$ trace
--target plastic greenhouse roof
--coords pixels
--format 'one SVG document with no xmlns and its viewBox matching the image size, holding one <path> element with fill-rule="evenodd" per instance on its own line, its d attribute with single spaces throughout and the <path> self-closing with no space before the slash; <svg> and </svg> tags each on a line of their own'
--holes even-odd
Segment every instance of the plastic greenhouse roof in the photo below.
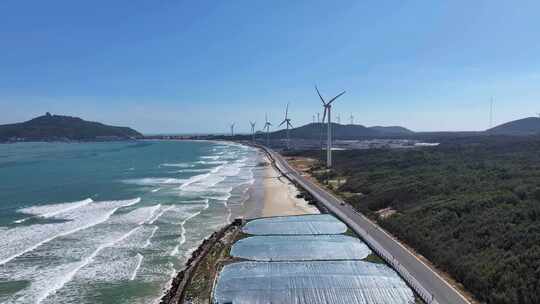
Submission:
<svg viewBox="0 0 540 304">
<path fill-rule="evenodd" d="M 242 262 L 226 265 L 222 270 L 218 278 L 213 295 L 214 303 L 255 304 L 281 303 L 310 304 L 410 304 L 414 303 L 414 293 L 396 273 L 385 265 L 359 261 L 311 261 L 309 262 Z"/>
<path fill-rule="evenodd" d="M 330 214 L 318 214 L 316 215 L 284 216 L 280 217 L 264 218 L 253 220 L 247 223 L 243 229 L 244 233 L 255 235 L 287 235 L 310 234 L 340 234 L 347 231 L 347 226 Z"/>
<path fill-rule="evenodd" d="M 371 252 L 367 245 L 360 240 L 349 236 L 341 235 L 289 235 L 283 236 L 254 236 L 242 239 L 236 242 L 231 249 L 231 255 L 235 257 L 259 261 L 294 261 L 317 260 L 360 260 L 368 256 Z"/>
</svg>

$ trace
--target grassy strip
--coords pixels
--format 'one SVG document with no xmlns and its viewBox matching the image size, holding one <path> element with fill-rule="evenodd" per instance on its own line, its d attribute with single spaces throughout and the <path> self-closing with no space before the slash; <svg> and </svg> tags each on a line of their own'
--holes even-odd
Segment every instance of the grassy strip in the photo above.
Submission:
<svg viewBox="0 0 540 304">
<path fill-rule="evenodd" d="M 196 304 L 211 303 L 211 297 L 214 281 L 223 265 L 230 263 L 238 259 L 231 257 L 230 252 L 232 245 L 237 241 L 248 236 L 239 229 L 238 227 L 230 232 L 226 233 L 223 238 L 216 242 L 208 253 L 205 258 L 201 260 L 185 291 L 184 303 Z"/>
</svg>

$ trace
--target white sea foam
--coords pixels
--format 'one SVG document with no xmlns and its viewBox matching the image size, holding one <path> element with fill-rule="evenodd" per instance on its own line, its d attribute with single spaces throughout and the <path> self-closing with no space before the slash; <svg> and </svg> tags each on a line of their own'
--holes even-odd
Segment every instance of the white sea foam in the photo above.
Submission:
<svg viewBox="0 0 540 304">
<path fill-rule="evenodd" d="M 18 212 L 32 215 L 44 218 L 50 218 L 65 212 L 79 208 L 89 204 L 93 202 L 92 198 L 88 198 L 80 201 L 54 204 L 49 204 L 45 205 L 28 207 L 28 208 L 19 209 Z M 15 221 L 16 223 L 20 223 L 25 221 L 30 218 L 27 218 Z"/>
<path fill-rule="evenodd" d="M 15 220 L 14 223 L 18 223 L 16 224 L 21 223 L 22 223 L 30 219 L 30 217 L 26 217 L 28 218 L 18 219 L 20 220 Z"/>
<path fill-rule="evenodd" d="M 203 195 L 202 197 L 209 199 L 217 200 L 222 201 L 226 201 L 232 196 L 231 192 L 232 190 L 232 186 L 228 188 L 216 189 L 212 189 L 212 191 L 207 191 L 207 194 Z"/>
<path fill-rule="evenodd" d="M 61 243 L 54 244 L 48 252 L 38 252 L 36 257 L 42 256 L 46 259 L 50 256 L 63 257 L 67 263 L 61 264 L 55 263 L 42 265 L 37 273 L 32 266 L 27 264 L 21 264 L 22 268 L 12 268 L 14 273 L 7 275 L 14 279 L 30 279 L 32 283 L 29 288 L 17 293 L 14 297 L 17 302 L 32 295 L 37 295 L 38 303 L 46 299 L 48 303 L 57 301 L 56 297 L 51 297 L 68 283 L 76 278 L 75 285 L 71 284 L 62 293 L 62 297 L 71 294 L 76 295 L 80 282 L 98 281 L 109 282 L 121 280 L 129 280 L 137 268 L 140 267 L 137 255 L 133 255 L 133 251 L 137 251 L 143 247 L 150 237 L 154 234 L 157 227 L 144 224 L 155 216 L 155 211 L 161 206 L 157 205 L 139 208 L 127 213 L 113 215 L 110 220 L 102 224 L 72 235 L 69 240 L 70 246 L 57 246 Z M 38 262 L 42 259 L 31 259 L 31 263 Z M 75 260 L 78 262 L 68 262 Z"/>
<path fill-rule="evenodd" d="M 224 160 L 222 161 L 217 161 L 219 160 L 211 161 L 199 160 L 201 161 L 197 161 L 196 163 L 201 164 L 208 165 L 206 164 L 210 165 L 214 165 L 225 164 L 229 162 Z"/>
<path fill-rule="evenodd" d="M 171 255 L 180 257 L 179 264 L 191 248 L 195 248 L 199 241 L 214 229 L 224 224 L 225 216 L 230 217 L 230 208 L 226 215 L 221 204 L 216 204 L 216 199 L 225 203 L 230 200 L 231 206 L 235 206 L 238 195 L 233 189 L 254 179 L 251 173 L 253 159 L 242 158 L 248 154 L 244 150 L 232 148 L 228 145 L 222 145 L 214 154 L 199 158 L 206 163 L 169 163 L 160 165 L 162 174 L 168 170 L 178 170 L 173 173 L 202 173 L 188 179 L 172 178 L 183 177 L 169 174 L 165 177 L 158 175 L 146 179 L 128 180 L 147 187 L 147 196 L 160 190 L 160 196 L 169 195 L 177 191 L 178 197 L 175 204 L 159 205 L 140 204 L 128 212 L 112 212 L 109 218 L 98 224 L 75 232 L 67 238 L 60 238 L 0 268 L 0 277 L 7 277 L 11 280 L 26 280 L 31 282 L 30 286 L 10 297 L 14 301 L 8 303 L 22 303 L 35 302 L 37 298 L 44 304 L 64 302 L 68 299 L 79 299 L 86 302 L 80 291 L 94 292 L 95 282 L 106 283 L 124 283 L 130 280 L 157 283 L 163 287 L 169 274 L 173 277 L 175 265 L 162 258 Z M 54 225 L 65 225 L 70 222 L 81 224 L 81 219 L 73 214 L 93 209 L 96 202 L 91 202 L 87 205 L 57 214 L 53 218 L 66 219 L 66 223 L 54 223 Z M 104 212 L 95 210 L 88 213 L 84 223 L 97 220 L 97 216 Z M 0 261 L 3 254 L 1 245 L 4 237 L 11 229 L 0 228 Z M 215 207 L 215 209 L 205 214 L 204 209 Z M 201 219 L 204 213 L 204 224 L 200 225 Z M 30 245 L 33 239 L 23 241 Z M 50 227 L 33 225 L 36 232 L 38 227 Z M 145 298 L 145 304 L 153 300 Z M 24 228 L 23 224 L 14 228 Z M 72 226 L 62 226 L 66 229 Z M 164 167 L 175 167 L 170 169 Z"/>
<path fill-rule="evenodd" d="M 205 199 L 189 200 L 182 200 L 182 206 L 189 205 L 208 205 L 208 199 L 204 198 Z"/>
<path fill-rule="evenodd" d="M 161 178 L 155 177 L 153 178 L 148 178 L 132 179 L 124 180 L 125 183 L 139 185 L 145 186 L 150 185 L 173 185 L 182 184 L 186 182 L 188 180 L 184 179 L 172 178 Z"/>
<path fill-rule="evenodd" d="M 137 208 L 130 212 L 116 217 L 111 218 L 110 223 L 113 224 L 124 224 L 124 225 L 128 224 L 141 225 L 148 222 L 152 220 L 157 211 L 161 208 L 160 204 L 156 205 Z"/>
<path fill-rule="evenodd" d="M 210 156 L 201 156 L 200 159 L 209 159 L 216 160 L 220 158 L 220 156 L 218 155 L 214 155 Z"/>
<path fill-rule="evenodd" d="M 198 169 L 181 169 L 175 172 L 176 173 L 195 173 L 206 172 L 210 172 L 214 170 L 215 169 L 205 168 L 202 168 Z"/>
<path fill-rule="evenodd" d="M 159 165 L 161 166 L 159 167 L 172 167 L 187 168 L 194 167 L 194 164 L 190 163 L 164 163 Z"/>
<path fill-rule="evenodd" d="M 142 254 L 138 253 L 137 254 L 137 264 L 134 270 L 132 276 L 131 274 L 130 280 L 133 281 L 136 277 L 138 271 L 142 263 L 143 259 L 144 258 Z"/>
<path fill-rule="evenodd" d="M 215 186 L 219 183 L 224 181 L 228 176 L 233 176 L 237 173 L 236 169 L 230 169 L 235 165 L 221 165 L 213 168 L 211 172 L 204 174 L 194 176 L 188 179 L 189 180 L 179 187 L 180 190 L 188 191 L 203 192 Z"/>
<path fill-rule="evenodd" d="M 158 226 L 154 226 L 150 235 L 147 239 L 144 245 L 143 244 L 143 248 L 146 248 L 150 246 L 151 245 L 151 241 L 153 237 L 159 228 Z"/>
<path fill-rule="evenodd" d="M 202 210 L 209 208 L 208 202 L 203 209 L 194 213 L 183 220 L 180 225 L 181 231 L 181 237 L 178 243 L 173 249 L 170 254 L 172 256 L 177 256 L 179 252 L 180 247 L 186 242 L 186 233 L 185 224 L 191 219 L 201 214 Z"/>
<path fill-rule="evenodd" d="M 167 206 L 169 207 L 161 208 L 161 209 L 159 213 L 157 213 L 157 215 L 148 221 L 148 224 L 152 225 L 157 220 L 164 214 L 168 211 L 172 209 L 175 206 Z"/>
<path fill-rule="evenodd" d="M 149 224 L 152 224 L 155 220 L 160 217 L 162 213 L 154 217 L 157 211 L 161 209 L 161 204 L 158 204 L 152 207 L 148 207 L 149 209 L 150 210 L 151 210 L 149 218 L 148 218 L 144 221 L 139 224 L 141 224 L 145 222 Z"/>
<path fill-rule="evenodd" d="M 212 174 L 208 173 L 205 173 L 207 174 L 194 175 L 196 176 L 191 177 L 183 184 L 178 188 L 181 190 L 185 190 L 191 185 L 201 180 L 210 176 Z"/>
<path fill-rule="evenodd" d="M 125 239 L 137 231 L 141 226 L 134 228 L 122 236 L 118 238 L 100 246 L 93 252 L 88 256 L 81 261 L 73 264 L 73 266 L 70 271 L 64 274 L 56 280 L 51 282 L 48 289 L 39 294 L 36 299 L 36 303 L 41 303 L 45 299 L 59 290 L 68 282 L 72 280 L 80 269 L 91 263 L 102 250 L 108 247 L 112 246 L 116 243 L 121 241 Z"/>
<path fill-rule="evenodd" d="M 130 200 L 116 201 L 93 202 L 78 208 L 73 208 L 67 211 L 55 213 L 55 217 L 61 218 L 67 220 L 67 222 L 46 224 L 37 224 L 28 226 L 18 227 L 2 231 L 0 237 L 0 265 L 7 263 L 16 258 L 26 253 L 34 250 L 40 246 L 57 238 L 69 235 L 82 230 L 95 226 L 108 220 L 119 208 L 133 205 L 140 202 L 140 198 Z"/>
</svg>

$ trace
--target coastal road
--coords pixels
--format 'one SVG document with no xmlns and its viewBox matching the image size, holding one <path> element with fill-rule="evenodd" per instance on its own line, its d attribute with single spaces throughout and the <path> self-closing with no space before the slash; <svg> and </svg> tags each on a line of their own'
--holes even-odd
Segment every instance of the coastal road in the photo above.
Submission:
<svg viewBox="0 0 540 304">
<path fill-rule="evenodd" d="M 465 298 L 430 267 L 424 263 L 394 238 L 370 220 L 363 215 L 357 212 L 349 205 L 345 203 L 339 198 L 330 193 L 303 176 L 296 170 L 288 164 L 286 160 L 278 153 L 270 149 L 263 147 L 273 160 L 277 168 L 286 176 L 300 185 L 311 194 L 331 212 L 350 227 L 353 231 L 363 238 L 372 248 L 382 248 L 382 252 L 388 257 L 393 267 L 400 273 L 428 304 L 434 303 L 443 304 L 469 304 L 472 303 Z"/>
</svg>

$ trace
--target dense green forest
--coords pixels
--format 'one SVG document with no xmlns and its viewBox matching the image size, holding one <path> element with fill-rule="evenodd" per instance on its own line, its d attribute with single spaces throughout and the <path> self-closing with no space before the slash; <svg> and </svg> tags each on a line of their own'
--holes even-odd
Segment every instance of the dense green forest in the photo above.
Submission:
<svg viewBox="0 0 540 304">
<path fill-rule="evenodd" d="M 335 170 L 332 175 L 346 176 L 347 181 L 339 187 L 338 192 L 347 193 L 347 201 L 359 210 L 374 218 L 385 228 L 408 244 L 460 282 L 482 302 L 512 304 L 520 303 L 527 304 L 540 303 L 540 138 L 481 137 L 447 140 L 437 147 L 395 150 L 381 149 L 370 150 L 338 151 L 334 154 Z M 386 218 L 378 218 L 375 212 L 388 206 L 398 212 Z M 317 158 L 320 152 L 304 151 L 296 153 Z M 322 174 L 315 168 L 312 172 L 322 180 L 333 177 Z"/>
</svg>

